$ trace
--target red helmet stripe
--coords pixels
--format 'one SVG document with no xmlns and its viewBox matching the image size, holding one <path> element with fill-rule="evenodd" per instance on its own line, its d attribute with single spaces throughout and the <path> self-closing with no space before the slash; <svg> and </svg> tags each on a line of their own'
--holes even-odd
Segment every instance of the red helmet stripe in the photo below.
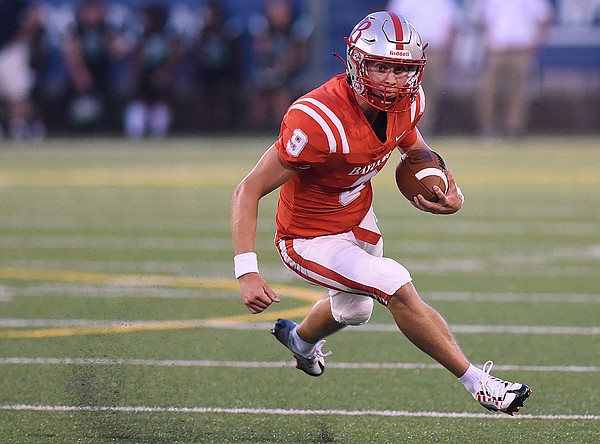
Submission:
<svg viewBox="0 0 600 444">
<path fill-rule="evenodd" d="M 402 23 L 401 22 L 400 18 L 395 13 L 389 12 L 389 16 L 391 17 L 395 30 L 396 37 L 396 41 L 402 42 L 404 40 Z M 396 49 L 400 50 L 404 50 L 404 45 L 399 43 L 397 44 L 396 45 Z"/>
</svg>

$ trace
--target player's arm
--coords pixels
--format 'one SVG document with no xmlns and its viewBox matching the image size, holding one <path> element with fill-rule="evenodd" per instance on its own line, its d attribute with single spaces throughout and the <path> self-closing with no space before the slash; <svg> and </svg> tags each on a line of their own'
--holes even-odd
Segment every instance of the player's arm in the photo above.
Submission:
<svg viewBox="0 0 600 444">
<path fill-rule="evenodd" d="M 446 170 L 446 175 L 448 179 L 448 188 L 444 194 L 439 187 L 433 187 L 438 198 L 438 202 L 430 202 L 421 195 L 417 195 L 411 203 L 416 208 L 422 211 L 429 212 L 435 214 L 451 214 L 457 212 L 461 208 L 464 201 L 464 197 L 461 191 L 460 191 L 450 170 Z M 420 148 L 425 149 L 431 149 L 427 144 L 418 129 L 415 126 L 414 130 L 416 133 L 416 141 L 409 147 L 398 147 L 403 152 L 412 149 Z"/>
<path fill-rule="evenodd" d="M 263 312 L 272 302 L 279 302 L 279 299 L 258 273 L 257 257 L 254 252 L 257 227 L 259 200 L 263 197 L 279 187 L 293 177 L 294 171 L 284 168 L 280 161 L 277 149 L 272 145 L 250 172 L 235 189 L 232 199 L 231 210 L 232 236 L 235 254 L 235 267 L 244 303 L 252 314 Z"/>
</svg>

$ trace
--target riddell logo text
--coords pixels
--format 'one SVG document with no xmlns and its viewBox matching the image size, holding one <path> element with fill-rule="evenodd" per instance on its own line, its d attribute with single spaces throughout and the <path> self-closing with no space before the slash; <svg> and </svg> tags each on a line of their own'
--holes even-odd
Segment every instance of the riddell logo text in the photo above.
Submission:
<svg viewBox="0 0 600 444">
<path fill-rule="evenodd" d="M 401 57 L 411 57 L 411 55 L 410 51 L 402 50 L 390 50 L 389 53 L 390 56 Z"/>
</svg>

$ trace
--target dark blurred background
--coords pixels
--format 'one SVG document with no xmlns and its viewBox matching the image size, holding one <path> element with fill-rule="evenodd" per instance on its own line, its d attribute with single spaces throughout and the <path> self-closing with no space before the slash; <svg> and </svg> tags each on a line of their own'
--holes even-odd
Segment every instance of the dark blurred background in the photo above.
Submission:
<svg viewBox="0 0 600 444">
<path fill-rule="evenodd" d="M 70 134 L 121 134 L 133 138 L 189 134 L 276 131 L 283 113 L 291 101 L 344 69 L 343 63 L 333 53 L 346 57 L 344 38 L 356 23 L 369 12 L 388 8 L 393 2 L 370 0 L 52 0 L 36 1 L 0 0 L 0 116 L 2 137 L 16 139 L 41 139 L 48 136 Z M 534 53 L 526 92 L 517 92 L 528 99 L 526 122 L 519 134 L 554 133 L 595 134 L 600 132 L 600 0 L 547 0 L 552 10 L 551 25 Z M 485 0 L 457 0 L 454 31 L 446 49 L 441 77 L 424 80 L 425 91 L 439 91 L 434 118 L 426 124 L 432 134 L 474 134 L 483 130 L 477 124 L 476 91 L 487 88 L 480 75 L 487 58 L 477 4 Z M 421 0 L 434 14 L 442 14 L 430 0 Z M 27 69 L 12 70 L 26 59 Z M 510 85 L 499 95 L 510 96 Z M 425 43 L 429 37 L 419 28 Z M 432 70 L 435 53 L 432 46 Z"/>
</svg>

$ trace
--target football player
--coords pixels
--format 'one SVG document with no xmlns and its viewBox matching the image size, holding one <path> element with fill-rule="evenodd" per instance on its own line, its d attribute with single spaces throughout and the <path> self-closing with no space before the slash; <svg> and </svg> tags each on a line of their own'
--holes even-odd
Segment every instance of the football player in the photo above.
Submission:
<svg viewBox="0 0 600 444">
<path fill-rule="evenodd" d="M 279 137 L 237 187 L 232 197 L 232 234 L 235 252 L 234 265 L 244 303 L 251 313 L 259 313 L 280 300 L 259 273 L 255 245 L 259 200 L 279 187 L 279 198 L 276 219 L 276 247 L 285 265 L 302 279 L 328 289 L 326 296 L 317 302 L 299 325 L 289 320 L 279 318 L 271 332 L 293 353 L 299 369 L 312 376 L 320 376 L 326 368 L 322 348 L 326 337 L 350 325 L 363 325 L 370 319 L 374 300 L 387 307 L 402 333 L 415 345 L 455 375 L 485 408 L 512 414 L 521 407 L 531 391 L 527 385 L 509 382 L 490 376 L 491 360 L 481 370 L 468 361 L 442 316 L 420 298 L 405 267 L 393 259 L 383 257 L 383 241 L 372 206 L 372 178 L 382 169 L 394 150 L 429 149 L 416 126 L 424 110 L 425 102 L 421 79 L 426 61 L 425 48 L 416 29 L 403 17 L 390 12 L 377 12 L 368 15 L 356 25 L 346 40 L 347 48 L 346 71 L 295 101 L 283 118 Z M 460 210 L 464 199 L 452 175 L 448 172 L 448 188 L 445 194 L 437 187 L 438 202 L 429 202 L 419 194 L 412 203 L 417 209 L 436 214 L 450 214 Z"/>
</svg>

